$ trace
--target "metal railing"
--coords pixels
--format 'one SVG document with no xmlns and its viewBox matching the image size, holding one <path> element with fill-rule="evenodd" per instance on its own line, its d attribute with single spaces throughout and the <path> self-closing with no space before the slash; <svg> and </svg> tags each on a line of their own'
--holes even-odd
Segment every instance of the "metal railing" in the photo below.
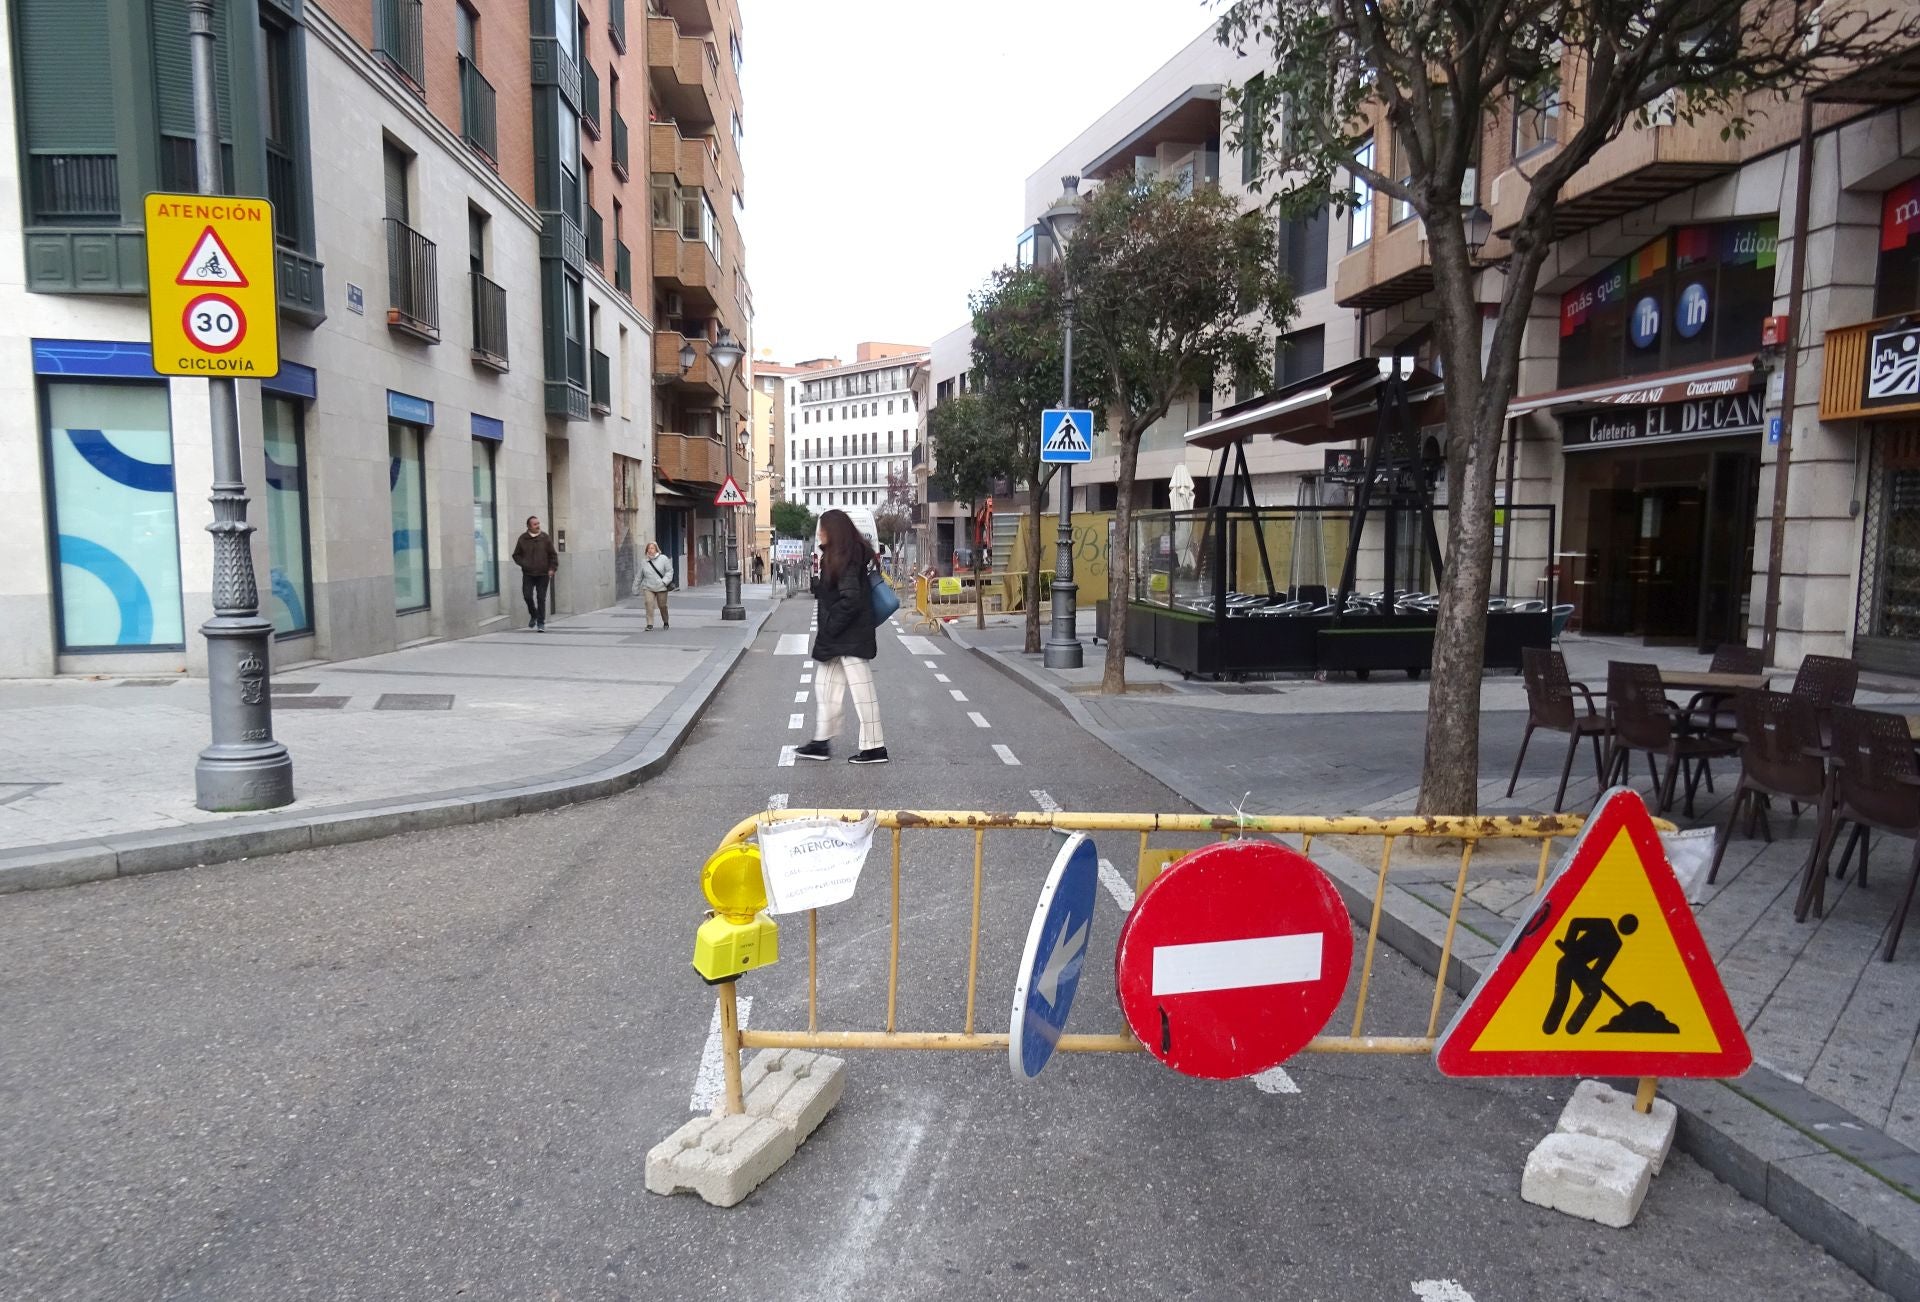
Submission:
<svg viewBox="0 0 1920 1302">
<path fill-rule="evenodd" d="M 266 145 L 268 196 L 274 207 L 274 233 L 278 243 L 289 248 L 300 248 L 303 234 L 297 163 L 292 151 L 269 140 Z"/>
<path fill-rule="evenodd" d="M 38 223 L 61 224 L 101 224 L 117 222 L 120 218 L 116 155 L 110 154 L 30 154 L 28 160 L 32 220 Z"/>
<path fill-rule="evenodd" d="M 741 1029 L 738 1022 L 735 979 L 718 984 L 726 1113 L 743 1112 L 739 1056 L 742 1049 L 1008 1050 L 1009 1034 L 976 1030 L 987 834 L 1006 832 L 1115 832 L 1139 837 L 1135 890 L 1140 891 L 1172 860 L 1196 847 L 1155 847 L 1155 835 L 1296 837 L 1300 851 L 1311 857 L 1316 839 L 1341 838 L 1369 860 L 1378 841 L 1378 870 L 1364 869 L 1373 879 L 1363 948 L 1359 951 L 1353 1010 L 1345 1034 L 1321 1034 L 1307 1043 L 1304 1052 L 1412 1055 L 1431 1054 L 1438 1031 L 1469 874 L 1479 847 L 1487 841 L 1539 841 L 1532 881 L 1536 894 L 1544 883 L 1556 840 L 1578 834 L 1585 820 L 1575 815 L 1375 818 L 1195 814 L 870 810 L 771 810 L 741 821 L 723 838 L 721 847 L 745 843 L 765 824 L 804 818 L 826 818 L 854 824 L 871 816 L 889 834 L 889 950 L 884 1022 L 881 1029 L 821 1029 L 817 910 L 807 911 L 807 1024 L 805 1030 Z M 971 910 L 954 907 L 943 914 L 972 920 L 966 937 L 964 1003 L 959 1030 L 904 1029 L 899 1025 L 904 831 L 918 841 L 947 830 L 972 834 Z M 1387 1035 L 1367 1034 L 1367 1016 L 1388 880 L 1396 845 L 1402 841 L 1457 842 L 1461 845 L 1436 973 L 1422 1021 Z M 1144 1048 L 1129 1031 L 1062 1034 L 1056 1048 L 1066 1052 L 1136 1052 Z M 915 956 L 939 963 L 923 919 L 916 923 Z M 1032 876 L 1000 874 L 997 879 L 1029 890 Z"/>
<path fill-rule="evenodd" d="M 437 246 L 398 218 L 386 218 L 389 280 L 389 323 L 436 341 L 439 337 L 439 317 L 437 291 Z"/>
<path fill-rule="evenodd" d="M 608 355 L 596 349 L 591 351 L 590 405 L 594 411 L 605 414 L 611 411 L 611 374 L 610 359 Z"/>
<path fill-rule="evenodd" d="M 477 270 L 470 273 L 472 301 L 473 327 L 472 353 L 475 361 L 503 371 L 509 366 L 506 290 Z"/>
<path fill-rule="evenodd" d="M 469 58 L 460 55 L 458 62 L 461 98 L 462 139 L 491 161 L 497 160 L 498 151 L 495 89 Z"/>
<path fill-rule="evenodd" d="M 617 290 L 631 297 L 632 293 L 632 260 L 630 248 L 623 242 L 615 240 L 615 264 L 614 283 Z"/>
<path fill-rule="evenodd" d="M 374 0 L 375 25 L 373 51 L 416 89 L 425 92 L 425 70 L 423 23 L 423 0 Z"/>
<path fill-rule="evenodd" d="M 601 135 L 600 118 L 600 80 L 590 61 L 583 59 L 580 64 L 582 95 L 582 124 L 596 140 Z"/>
<path fill-rule="evenodd" d="M 596 266 L 604 268 L 604 226 L 602 217 L 598 210 L 589 207 L 587 211 L 586 236 L 586 252 L 587 260 Z"/>
<path fill-rule="evenodd" d="M 629 139 L 627 122 L 617 110 L 611 114 L 611 126 L 612 164 L 617 174 L 624 180 L 629 178 Z"/>
</svg>

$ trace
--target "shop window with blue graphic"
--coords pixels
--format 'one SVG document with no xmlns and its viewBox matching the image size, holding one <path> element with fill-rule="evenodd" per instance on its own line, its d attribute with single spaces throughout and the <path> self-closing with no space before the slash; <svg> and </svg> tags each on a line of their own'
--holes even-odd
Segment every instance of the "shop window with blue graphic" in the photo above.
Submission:
<svg viewBox="0 0 1920 1302">
<path fill-rule="evenodd" d="M 297 635 L 313 631 L 302 403 L 285 398 L 263 394 L 263 410 L 266 494 L 264 503 L 269 552 L 269 610 L 277 636 Z"/>
<path fill-rule="evenodd" d="M 46 381 L 43 391 L 60 632 L 62 651 L 95 651 L 128 648 L 180 648 L 185 642 L 168 392 L 165 385 Z"/>
<path fill-rule="evenodd" d="M 422 448 L 424 433 L 421 427 L 393 420 L 389 426 L 390 458 L 389 464 L 395 604 L 396 613 L 405 614 L 429 607 L 427 524 Z"/>
</svg>

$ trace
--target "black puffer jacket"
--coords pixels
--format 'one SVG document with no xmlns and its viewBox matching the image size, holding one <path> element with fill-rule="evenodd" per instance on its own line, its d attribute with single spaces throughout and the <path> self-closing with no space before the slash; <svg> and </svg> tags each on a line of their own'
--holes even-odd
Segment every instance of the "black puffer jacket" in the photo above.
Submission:
<svg viewBox="0 0 1920 1302">
<path fill-rule="evenodd" d="M 818 628 L 811 654 L 818 661 L 849 656 L 869 660 L 877 657 L 877 644 L 869 586 L 864 566 L 853 566 L 835 582 L 822 575 L 817 598 Z"/>
</svg>

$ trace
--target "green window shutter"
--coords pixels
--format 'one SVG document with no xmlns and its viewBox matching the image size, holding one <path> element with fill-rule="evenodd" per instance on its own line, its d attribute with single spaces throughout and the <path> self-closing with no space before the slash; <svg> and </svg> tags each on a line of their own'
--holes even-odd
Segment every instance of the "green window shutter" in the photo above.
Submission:
<svg viewBox="0 0 1920 1302">
<path fill-rule="evenodd" d="M 116 151 L 113 88 L 108 41 L 107 0 L 15 0 L 27 145 L 31 153 L 112 154 Z"/>
<path fill-rule="evenodd" d="M 192 139 L 194 132 L 191 50 L 186 0 L 151 0 L 154 75 L 160 134 Z M 232 56 L 228 41 L 228 5 L 224 1 L 216 5 L 214 25 L 216 41 L 215 75 L 221 140 L 232 140 L 232 108 L 229 67 Z"/>
<path fill-rule="evenodd" d="M 408 170 L 407 156 L 388 144 L 383 151 L 385 211 L 387 217 L 410 225 L 407 176 Z"/>
</svg>

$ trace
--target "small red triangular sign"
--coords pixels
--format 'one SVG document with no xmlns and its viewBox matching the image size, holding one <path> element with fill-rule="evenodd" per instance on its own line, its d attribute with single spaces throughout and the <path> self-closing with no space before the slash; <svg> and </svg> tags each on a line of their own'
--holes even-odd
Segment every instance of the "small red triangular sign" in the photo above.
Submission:
<svg viewBox="0 0 1920 1302">
<path fill-rule="evenodd" d="M 729 474 L 714 501 L 715 506 L 730 507 L 746 506 L 747 500 L 734 479 Z"/>
<path fill-rule="evenodd" d="M 1449 1076 L 1655 1076 L 1716 1078 L 1738 1076 L 1753 1063 L 1752 1052 L 1645 804 L 1634 791 L 1619 787 L 1603 795 L 1567 858 L 1499 952 L 1435 1046 L 1436 1066 Z"/>
<path fill-rule="evenodd" d="M 181 286 L 213 286 L 233 288 L 247 288 L 250 281 L 235 261 L 214 227 L 207 225 L 174 282 Z"/>
</svg>

